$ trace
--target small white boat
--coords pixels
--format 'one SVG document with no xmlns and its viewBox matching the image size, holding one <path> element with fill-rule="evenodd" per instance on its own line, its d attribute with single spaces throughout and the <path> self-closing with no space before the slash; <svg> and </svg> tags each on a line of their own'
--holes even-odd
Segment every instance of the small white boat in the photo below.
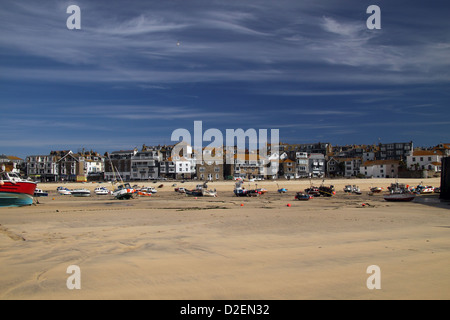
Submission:
<svg viewBox="0 0 450 320">
<path fill-rule="evenodd" d="M 105 187 L 97 187 L 94 191 L 95 194 L 98 195 L 106 195 L 110 194 L 110 191 Z"/>
<path fill-rule="evenodd" d="M 139 190 L 146 193 L 150 193 L 153 194 L 159 192 L 153 187 L 145 187 Z"/>
<path fill-rule="evenodd" d="M 203 196 L 216 197 L 217 197 L 217 193 L 216 190 L 212 190 L 202 189 L 201 191 Z"/>
<path fill-rule="evenodd" d="M 434 187 L 430 186 L 427 186 L 423 188 L 423 189 L 419 192 L 423 194 L 426 193 L 434 193 Z"/>
<path fill-rule="evenodd" d="M 72 190 L 67 189 L 69 188 L 62 187 L 58 187 L 57 190 L 58 193 L 62 195 L 70 195 L 72 194 Z"/>
<path fill-rule="evenodd" d="M 84 189 L 74 189 L 76 190 L 72 190 L 71 194 L 75 197 L 90 197 L 91 195 L 91 194 L 90 190 Z"/>
<path fill-rule="evenodd" d="M 34 193 L 34 197 L 46 197 L 48 196 L 48 192 L 46 192 L 41 189 L 36 188 L 35 192 Z"/>
<path fill-rule="evenodd" d="M 359 187 L 360 186 L 353 185 L 352 188 L 352 193 L 354 193 L 358 195 L 361 195 L 362 193 Z"/>
</svg>

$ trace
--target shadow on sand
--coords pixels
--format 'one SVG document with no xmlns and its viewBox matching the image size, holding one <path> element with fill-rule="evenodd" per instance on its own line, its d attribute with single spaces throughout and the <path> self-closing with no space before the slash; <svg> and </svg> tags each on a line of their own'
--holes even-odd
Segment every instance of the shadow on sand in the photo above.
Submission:
<svg viewBox="0 0 450 320">
<path fill-rule="evenodd" d="M 432 193 L 434 194 L 429 194 L 417 195 L 413 202 L 434 207 L 446 209 L 450 209 L 450 201 L 448 200 L 444 200 L 439 198 L 439 194 L 437 193 Z"/>
</svg>

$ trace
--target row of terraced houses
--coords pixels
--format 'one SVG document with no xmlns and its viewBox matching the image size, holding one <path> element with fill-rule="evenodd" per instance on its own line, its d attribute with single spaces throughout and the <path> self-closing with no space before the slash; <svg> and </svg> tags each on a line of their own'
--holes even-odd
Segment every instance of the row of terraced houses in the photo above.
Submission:
<svg viewBox="0 0 450 320">
<path fill-rule="evenodd" d="M 440 174 L 442 157 L 450 156 L 450 144 L 441 144 L 427 148 L 414 148 L 413 142 L 391 143 L 386 144 L 333 146 L 329 143 L 318 142 L 309 144 L 280 144 L 276 153 L 269 152 L 270 157 L 261 157 L 257 154 L 251 154 L 234 149 L 226 151 L 221 148 L 203 148 L 201 160 L 192 147 L 183 143 L 175 145 L 142 146 L 142 148 L 109 152 L 102 155 L 94 151 L 81 150 L 76 153 L 70 150 L 51 151 L 48 155 L 30 155 L 24 160 L 16 157 L 0 155 L 0 164 L 4 170 L 19 172 L 37 181 L 84 181 L 107 180 L 144 181 L 162 179 L 181 179 L 218 180 L 242 178 L 247 179 L 284 179 L 350 177 L 369 177 L 384 178 L 407 177 L 428 177 Z M 181 153 L 171 154 L 175 146 L 179 147 L 182 144 Z"/>
</svg>

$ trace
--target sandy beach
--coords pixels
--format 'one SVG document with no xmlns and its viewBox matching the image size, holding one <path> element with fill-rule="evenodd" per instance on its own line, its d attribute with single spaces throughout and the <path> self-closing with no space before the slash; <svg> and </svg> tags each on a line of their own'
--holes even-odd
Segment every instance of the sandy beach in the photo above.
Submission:
<svg viewBox="0 0 450 320">
<path fill-rule="evenodd" d="M 48 197 L 39 198 L 39 204 L 20 208 L 0 208 L 0 299 L 213 299 L 273 299 L 277 300 L 322 299 L 450 299 L 450 202 L 440 202 L 437 194 L 419 195 L 413 202 L 403 203 L 386 202 L 381 194 L 367 195 L 371 186 L 388 187 L 395 179 L 325 180 L 336 187 L 337 194 L 330 198 L 317 198 L 306 201 L 294 201 L 294 194 L 310 186 L 310 180 L 288 181 L 259 181 L 257 185 L 269 191 L 260 197 L 248 198 L 235 197 L 233 193 L 234 182 L 212 182 L 207 186 L 218 191 L 218 198 L 190 197 L 174 192 L 173 182 L 165 182 L 155 195 L 128 200 L 116 200 L 109 196 L 93 196 L 86 198 L 57 195 L 56 189 L 60 184 L 38 184 L 39 188 L 51 192 Z M 66 269 L 71 265 L 79 266 L 81 273 L 81 289 L 69 290 L 66 284 L 69 275 Z M 370 275 L 366 271 L 372 264 L 380 267 L 381 289 L 368 289 L 366 282 Z M 440 186 L 440 178 L 428 179 L 407 179 L 398 181 L 410 185 L 424 184 Z M 343 193 L 346 184 L 356 184 L 364 191 L 362 195 Z M 66 184 L 69 189 L 83 187 L 93 191 L 98 183 Z M 197 182 L 176 183 L 179 187 L 194 188 Z M 289 191 L 283 195 L 277 192 L 278 187 L 286 187 Z M 138 184 L 157 187 L 160 183 Z M 313 183 L 318 186 L 322 181 L 317 180 Z"/>
</svg>

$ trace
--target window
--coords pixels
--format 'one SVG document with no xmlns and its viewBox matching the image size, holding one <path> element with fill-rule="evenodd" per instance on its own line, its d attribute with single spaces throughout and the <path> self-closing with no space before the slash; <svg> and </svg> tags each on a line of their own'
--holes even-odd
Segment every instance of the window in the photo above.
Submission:
<svg viewBox="0 0 450 320">
<path fill-rule="evenodd" d="M 420 161 L 423 161 L 424 158 L 422 157 L 420 157 Z"/>
<path fill-rule="evenodd" d="M 428 161 L 431 161 L 433 159 L 430 157 L 428 157 Z"/>
</svg>

